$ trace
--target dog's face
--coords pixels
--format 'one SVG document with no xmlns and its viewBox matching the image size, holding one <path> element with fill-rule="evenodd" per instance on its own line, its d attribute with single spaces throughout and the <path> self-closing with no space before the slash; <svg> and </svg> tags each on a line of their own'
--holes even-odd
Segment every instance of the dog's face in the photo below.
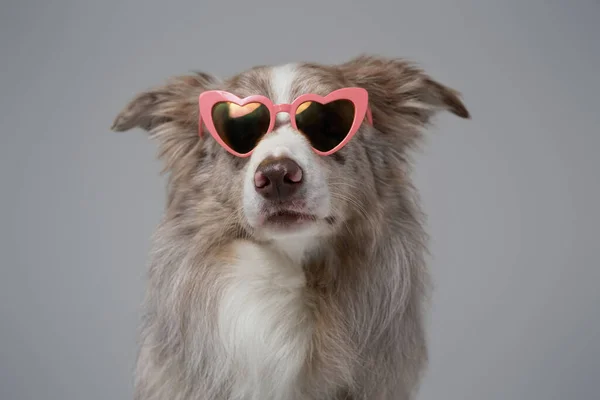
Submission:
<svg viewBox="0 0 600 400">
<path fill-rule="evenodd" d="M 271 67 L 257 67 L 222 82 L 206 74 L 175 78 L 164 86 L 138 95 L 116 118 L 113 130 L 127 130 L 136 126 L 152 132 L 160 143 L 160 151 L 171 173 L 170 206 L 189 208 L 206 201 L 220 202 L 223 208 L 229 210 L 228 223 L 233 220 L 240 230 L 258 240 L 281 242 L 282 247 L 292 252 L 302 252 L 308 247 L 318 244 L 322 237 L 335 234 L 353 220 L 367 219 L 385 213 L 385 202 L 393 202 L 395 191 L 405 178 L 405 151 L 418 140 L 420 131 L 435 111 L 444 108 L 466 119 L 468 115 L 456 92 L 432 80 L 420 70 L 401 60 L 390 60 L 365 56 L 337 66 L 331 66 L 303 63 Z M 331 156 L 317 155 L 307 138 L 292 127 L 288 113 L 278 113 L 274 130 L 260 140 L 249 158 L 241 158 L 228 153 L 209 135 L 198 136 L 198 94 L 209 89 L 225 90 L 241 98 L 253 95 L 264 95 L 276 104 L 290 103 L 300 95 L 309 93 L 325 96 L 335 90 L 352 86 L 362 87 L 369 92 L 369 106 L 373 113 L 374 126 L 364 123 L 351 141 Z"/>
<path fill-rule="evenodd" d="M 336 227 L 350 217 L 349 203 L 361 204 L 364 200 L 360 198 L 361 192 L 369 193 L 373 183 L 365 172 L 369 170 L 364 147 L 357 141 L 352 140 L 339 151 L 330 156 L 320 156 L 314 151 L 308 139 L 292 127 L 288 113 L 279 113 L 274 130 L 260 141 L 249 159 L 245 161 L 231 159 L 230 172 L 241 176 L 242 183 L 231 188 L 232 196 L 239 199 L 239 205 L 243 211 L 244 221 L 257 238 L 269 240 L 281 240 L 292 246 L 297 243 L 304 244 L 303 238 L 315 238 L 332 233 Z M 310 93 L 325 96 L 335 90 L 352 85 L 343 76 L 333 69 L 299 64 L 290 64 L 282 66 L 257 68 L 244 73 L 227 83 L 226 89 L 242 97 L 258 94 L 266 96 L 277 104 L 290 103 L 299 95 Z M 369 128 L 365 123 L 357 135 L 368 134 Z"/>
</svg>

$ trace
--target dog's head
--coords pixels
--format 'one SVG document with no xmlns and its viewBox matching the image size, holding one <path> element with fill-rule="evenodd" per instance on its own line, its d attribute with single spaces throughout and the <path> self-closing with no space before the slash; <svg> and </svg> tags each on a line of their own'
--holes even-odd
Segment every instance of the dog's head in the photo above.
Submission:
<svg viewBox="0 0 600 400">
<path fill-rule="evenodd" d="M 216 212 L 224 225 L 235 225 L 235 234 L 250 236 L 257 240 L 277 242 L 289 251 L 303 253 L 308 247 L 318 245 L 323 238 L 348 227 L 351 221 L 376 221 L 386 214 L 388 205 L 397 203 L 399 190 L 406 182 L 406 151 L 418 141 L 421 131 L 436 111 L 444 109 L 466 119 L 470 115 L 455 91 L 435 81 L 415 66 L 403 60 L 361 56 L 343 64 L 332 66 L 302 63 L 271 67 L 257 67 L 223 81 L 203 73 L 173 78 L 164 85 L 137 95 L 116 118 L 113 129 L 121 132 L 136 127 L 149 131 L 159 141 L 160 153 L 170 174 L 169 207 L 203 225 L 200 210 Z M 204 91 L 217 89 L 229 92 L 240 98 L 256 95 L 266 96 L 275 104 L 289 104 L 300 95 L 310 93 L 323 96 L 344 87 L 359 87 L 367 90 L 373 118 L 373 125 L 365 121 L 351 140 L 337 152 L 327 156 L 317 155 L 307 137 L 293 127 L 287 114 L 279 113 L 272 131 L 260 140 L 249 158 L 238 157 L 228 152 L 208 134 L 199 135 L 198 96 Z M 210 203 L 211 207 L 199 206 Z"/>
</svg>

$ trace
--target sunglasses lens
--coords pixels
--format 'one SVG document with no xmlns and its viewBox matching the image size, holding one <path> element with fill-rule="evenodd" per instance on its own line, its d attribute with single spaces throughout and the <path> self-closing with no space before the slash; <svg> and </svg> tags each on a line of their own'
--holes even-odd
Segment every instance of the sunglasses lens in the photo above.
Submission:
<svg viewBox="0 0 600 400">
<path fill-rule="evenodd" d="M 212 117 L 215 128 L 221 139 L 233 150 L 241 154 L 249 153 L 256 146 L 258 142 L 267 131 L 270 124 L 270 116 L 268 108 L 264 105 L 258 102 L 245 104 L 241 106 L 231 102 L 219 102 L 212 108 Z"/>
<path fill-rule="evenodd" d="M 296 127 L 307 137 L 314 148 L 322 152 L 326 152 L 331 150 L 344 141 L 350 131 L 355 115 L 355 107 L 353 101 L 342 99 L 323 104 L 310 101 L 302 103 L 297 109 L 295 113 Z"/>
</svg>

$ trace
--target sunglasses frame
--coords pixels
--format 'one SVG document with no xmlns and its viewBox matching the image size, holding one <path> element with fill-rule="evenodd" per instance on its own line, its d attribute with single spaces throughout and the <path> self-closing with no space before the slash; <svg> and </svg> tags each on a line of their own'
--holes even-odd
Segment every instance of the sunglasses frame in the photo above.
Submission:
<svg viewBox="0 0 600 400">
<path fill-rule="evenodd" d="M 259 103 L 267 107 L 270 117 L 269 127 L 260 139 L 272 132 L 278 113 L 289 113 L 291 126 L 300 132 L 296 124 L 295 112 L 301 104 L 309 101 L 324 104 L 339 100 L 348 100 L 352 102 L 355 108 L 354 119 L 349 131 L 343 141 L 329 151 L 323 152 L 311 146 L 314 152 L 322 156 L 328 156 L 338 151 L 348 143 L 359 129 L 366 116 L 368 123 L 372 125 L 372 115 L 368 103 L 368 91 L 358 87 L 349 87 L 336 90 L 323 97 L 316 94 L 304 94 L 299 96 L 290 104 L 274 104 L 267 96 L 253 95 L 242 99 L 231 93 L 219 90 L 205 91 L 199 95 L 199 136 L 203 135 L 202 125 L 203 121 L 208 131 L 219 144 L 230 153 L 240 158 L 249 157 L 256 147 L 247 153 L 238 153 L 225 143 L 216 130 L 212 117 L 213 106 L 221 102 L 230 102 L 242 106 L 251 103 Z"/>
</svg>

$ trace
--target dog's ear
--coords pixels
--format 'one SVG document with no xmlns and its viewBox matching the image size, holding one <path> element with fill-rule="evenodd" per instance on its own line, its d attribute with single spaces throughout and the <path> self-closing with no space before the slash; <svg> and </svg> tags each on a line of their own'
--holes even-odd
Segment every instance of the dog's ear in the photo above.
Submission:
<svg viewBox="0 0 600 400">
<path fill-rule="evenodd" d="M 193 75 L 179 76 L 170 79 L 163 85 L 141 93 L 134 97 L 118 115 L 115 119 L 111 128 L 115 131 L 125 131 L 135 128 L 140 128 L 146 131 L 152 131 L 163 124 L 168 123 L 176 123 L 182 128 L 197 128 L 198 118 L 198 97 L 200 93 L 217 83 L 217 79 L 205 73 L 197 73 Z"/>
<path fill-rule="evenodd" d="M 375 127 L 385 132 L 406 124 L 421 125 L 428 123 L 430 119 L 437 111 L 446 110 L 462 118 L 470 118 L 470 114 L 461 100 L 458 92 L 435 81 L 416 66 L 407 61 L 400 59 L 391 59 L 366 55 L 362 55 L 338 66 L 346 79 L 353 84 L 367 90 L 369 94 L 369 102 L 372 109 Z"/>
<path fill-rule="evenodd" d="M 114 131 L 125 131 L 135 128 L 140 128 L 151 133 L 152 138 L 158 142 L 158 156 L 164 163 L 164 171 L 171 171 L 178 175 L 182 173 L 191 165 L 188 156 L 199 154 L 196 150 L 201 141 L 198 132 L 198 97 L 203 91 L 213 88 L 219 83 L 218 79 L 201 72 L 191 75 L 179 76 L 170 79 L 162 86 L 141 93 L 134 97 L 115 119 L 111 128 Z"/>
</svg>

